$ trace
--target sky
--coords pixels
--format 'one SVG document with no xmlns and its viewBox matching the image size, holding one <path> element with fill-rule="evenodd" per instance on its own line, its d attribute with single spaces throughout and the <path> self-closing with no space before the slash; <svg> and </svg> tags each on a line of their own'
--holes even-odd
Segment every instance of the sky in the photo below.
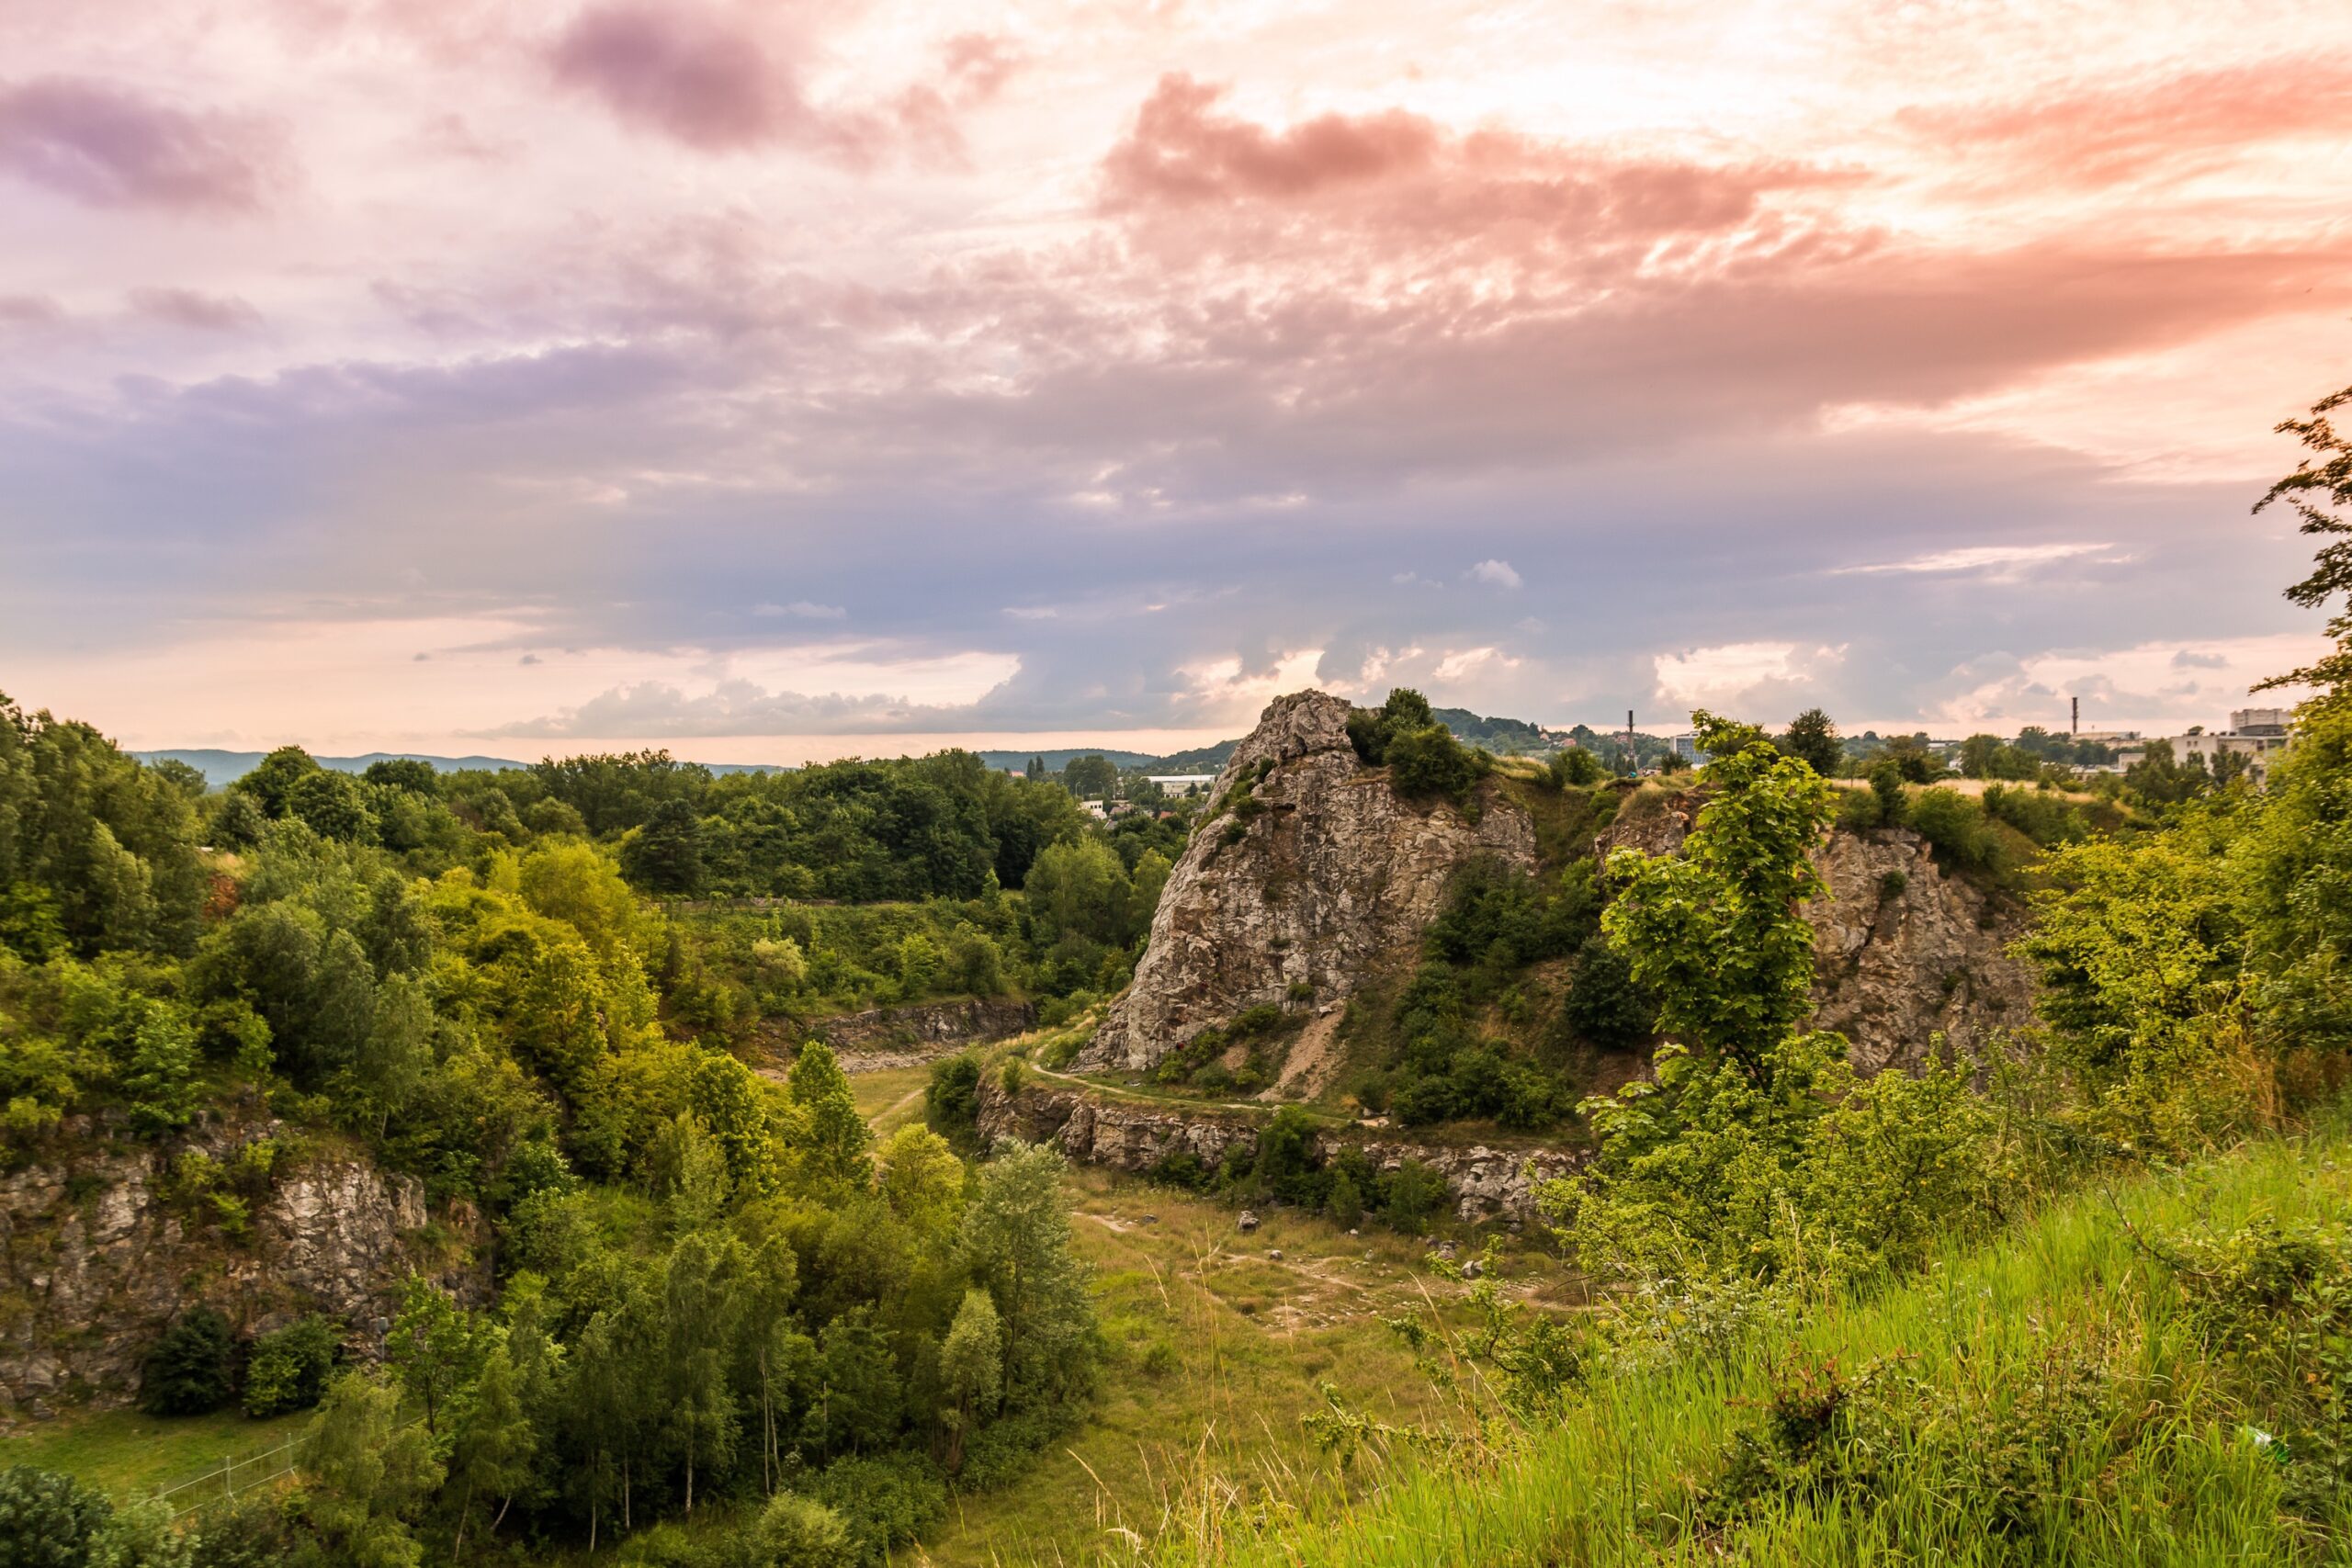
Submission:
<svg viewBox="0 0 2352 1568">
<path fill-rule="evenodd" d="M 2274 428 L 2352 377 L 2352 6 L 2134 0 L 1534 4 L 1100 0 L 1012 5 L 774 0 L 11 0 L 0 9 L 0 693 L 98 726 L 128 745 L 544 754 L 650 745 L 715 762 L 1094 741 L 1151 751 L 1239 733 L 1272 695 L 1312 684 L 1368 702 L 1398 684 L 1491 715 L 1676 730 L 1697 705 L 1772 724 L 1817 704 L 1850 730 L 2057 728 L 2078 696 L 2086 728 L 2218 727 L 2255 682 L 2317 651 L 2318 619 L 2278 597 L 2311 554 L 2287 515 L 2249 509 L 2298 453 Z"/>
</svg>

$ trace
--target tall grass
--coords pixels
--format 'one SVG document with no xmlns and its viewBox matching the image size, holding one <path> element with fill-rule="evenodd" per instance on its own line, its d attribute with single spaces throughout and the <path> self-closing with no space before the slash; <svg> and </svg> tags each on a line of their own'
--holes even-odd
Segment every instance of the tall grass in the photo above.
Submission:
<svg viewBox="0 0 2352 1568">
<path fill-rule="evenodd" d="M 1250 1507 L 1194 1513 L 1190 1529 L 1158 1544 L 1162 1562 L 1231 1564 L 1634 1564 L 1737 1562 L 1761 1568 L 1836 1563 L 2231 1564 L 2344 1561 L 2349 1519 L 2305 1520 L 2281 1507 L 2287 1472 L 2256 1431 L 2264 1400 L 2202 1345 L 2175 1280 L 2140 1238 L 2230 1230 L 2266 1214 L 2287 1224 L 2341 1214 L 2347 1194 L 2346 1136 L 2339 1131 L 2252 1145 L 2197 1168 L 2077 1193 L 1985 1246 L 1953 1254 L 1879 1293 L 1821 1303 L 1796 1325 L 1749 1329 L 1724 1354 L 1598 1379 L 1560 1419 L 1434 1459 L 1398 1452 L 1374 1458 L 1370 1488 L 1319 1484 Z M 1740 1499 L 1726 1483 L 1737 1433 L 1757 1431 L 1792 1382 L 1826 1380 L 1851 1389 L 1874 1378 L 1900 1384 L 1908 1419 L 1854 1437 L 1823 1472 Z"/>
</svg>

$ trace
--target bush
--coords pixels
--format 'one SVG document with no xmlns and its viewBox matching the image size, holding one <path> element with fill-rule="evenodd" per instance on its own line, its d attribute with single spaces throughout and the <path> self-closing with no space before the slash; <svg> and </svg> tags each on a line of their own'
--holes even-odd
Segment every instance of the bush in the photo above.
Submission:
<svg viewBox="0 0 2352 1568">
<path fill-rule="evenodd" d="M 314 1406 L 323 1394 L 340 1348 L 340 1336 L 334 1321 L 314 1314 L 257 1339 L 249 1361 L 242 1406 L 248 1416 L 260 1418 Z"/>
<path fill-rule="evenodd" d="M 1926 789 L 1909 803 L 1910 825 L 1924 837 L 1951 863 L 1975 869 L 1998 869 L 2002 855 L 2001 842 L 1981 806 L 1956 791 L 1943 786 Z"/>
<path fill-rule="evenodd" d="M 207 1414 L 228 1405 L 235 1391 L 235 1343 L 228 1320 L 217 1311 L 200 1306 L 180 1316 L 169 1325 L 144 1359 L 139 1405 L 151 1414 L 171 1416 Z"/>
<path fill-rule="evenodd" d="M 1884 807 L 1874 790 L 1845 790 L 1840 793 L 1836 820 L 1838 828 L 1853 832 L 1866 831 L 1884 825 Z"/>
<path fill-rule="evenodd" d="M 18 1464 L 0 1472 L 0 1562 L 29 1568 L 76 1568 L 89 1561 L 93 1547 L 114 1512 L 106 1496 L 66 1475 Z"/>
<path fill-rule="evenodd" d="M 1871 794 L 1878 809 L 1878 826 L 1898 826 L 1904 824 L 1907 814 L 1908 801 L 1905 789 L 1906 776 L 1902 765 L 1893 760 L 1883 759 L 1871 766 L 1868 775 Z"/>
<path fill-rule="evenodd" d="M 943 1059 L 933 1066 L 925 1089 L 925 1117 L 932 1130 L 951 1139 L 970 1137 L 976 1133 L 980 1067 L 976 1055 L 966 1053 Z"/>
<path fill-rule="evenodd" d="M 1380 1181 L 1380 1209 L 1390 1227 L 1407 1235 L 1423 1233 L 1430 1217 L 1441 1210 L 1448 1193 L 1442 1174 L 1419 1160 L 1405 1158 L 1395 1171 L 1384 1174 Z"/>
<path fill-rule="evenodd" d="M 1393 786 L 1398 795 L 1408 797 L 1458 797 L 1464 795 L 1485 770 L 1478 756 L 1458 743 L 1442 725 L 1432 725 L 1395 737 L 1385 750 Z"/>
<path fill-rule="evenodd" d="M 842 1460 L 832 1464 L 818 1479 L 809 1495 L 838 1516 L 850 1549 L 850 1560 L 864 1568 L 883 1563 L 893 1550 L 914 1541 L 945 1516 L 947 1500 L 945 1484 L 928 1461 L 917 1455 L 901 1453 L 883 1458 Z"/>
<path fill-rule="evenodd" d="M 1655 998 L 1634 977 L 1630 960 L 1597 932 L 1586 940 L 1578 954 L 1566 995 L 1562 1003 L 1564 1016 L 1581 1037 L 1608 1049 L 1627 1050 L 1647 1042 L 1654 1030 L 1657 1009 Z"/>
</svg>

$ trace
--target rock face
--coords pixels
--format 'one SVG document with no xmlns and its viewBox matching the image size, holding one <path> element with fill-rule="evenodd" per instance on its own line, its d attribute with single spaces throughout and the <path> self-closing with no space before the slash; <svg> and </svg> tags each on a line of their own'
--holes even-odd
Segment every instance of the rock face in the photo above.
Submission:
<svg viewBox="0 0 2352 1568">
<path fill-rule="evenodd" d="M 1814 857 L 1830 894 L 1804 907 L 1815 934 L 1815 1026 L 1841 1032 L 1851 1043 L 1850 1058 L 1862 1072 L 1915 1067 L 1927 1059 L 1939 1032 L 1962 1055 L 1983 1043 L 1990 1032 L 2029 1022 L 2034 993 L 2029 971 L 2005 951 L 2025 927 L 2021 910 L 1958 877 L 1947 876 L 1935 863 L 1928 840 L 1909 829 L 1833 831 Z M 1645 796 L 1639 816 L 1612 825 L 1596 842 L 1601 859 L 1621 847 L 1666 855 L 1679 851 L 1702 803 L 1697 794 Z"/>
<path fill-rule="evenodd" d="M 1187 1154 L 1212 1169 L 1238 1147 L 1245 1158 L 1254 1156 L 1258 1138 L 1256 1122 L 1242 1116 L 1159 1106 L 1034 1082 L 1011 1094 L 991 1076 L 980 1084 L 978 1123 L 984 1141 L 1004 1136 L 1056 1145 L 1073 1160 L 1147 1176 L 1173 1155 Z M 1318 1153 L 1327 1161 L 1346 1145 L 1360 1148 L 1378 1170 L 1393 1170 L 1407 1157 L 1432 1167 L 1443 1177 L 1459 1217 L 1465 1222 L 1530 1219 L 1535 1214 L 1534 1191 L 1541 1183 L 1572 1172 L 1582 1162 L 1576 1151 L 1423 1145 L 1381 1137 L 1366 1133 L 1322 1132 L 1316 1138 Z"/>
<path fill-rule="evenodd" d="M 1006 1038 L 1036 1027 L 1035 1005 L 1017 999 L 978 999 L 916 1004 L 873 1010 L 816 1021 L 808 1032 L 836 1049 L 845 1070 L 854 1072 L 920 1065 L 967 1044 Z"/>
<path fill-rule="evenodd" d="M 1939 870 L 1920 834 L 1899 828 L 1833 833 L 1815 858 L 1832 896 L 1806 907 L 1815 931 L 1815 1025 L 1846 1034 L 1854 1064 L 1862 1072 L 1915 1067 L 1928 1057 L 1938 1032 L 1964 1057 L 1992 1032 L 2030 1022 L 2034 995 L 2030 972 L 2005 949 L 2024 930 L 2024 916 L 2016 907 Z"/>
<path fill-rule="evenodd" d="M 1374 976 L 1412 961 L 1421 931 L 1440 910 L 1452 873 L 1478 857 L 1532 870 L 1537 858 L 1532 823 L 1516 805 L 1489 792 L 1475 824 L 1449 804 L 1417 804 L 1398 798 L 1383 771 L 1364 767 L 1347 738 L 1348 702 L 1310 690 L 1276 699 L 1218 775 L 1216 798 L 1252 778 L 1253 818 L 1230 808 L 1198 829 L 1167 883 L 1135 981 L 1079 1057 L 1080 1067 L 1147 1070 L 1205 1029 L 1261 1003 L 1283 1004 L 1299 986 L 1318 1004 L 1344 997 Z"/>
<path fill-rule="evenodd" d="M 410 1240 L 428 1220 L 421 1183 L 351 1159 L 322 1157 L 281 1173 L 252 1209 L 244 1239 L 226 1238 L 203 1206 L 166 1199 L 165 1156 L 152 1149 L 85 1155 L 69 1166 L 36 1164 L 0 1179 L 0 1416 L 41 1415 L 61 1404 L 122 1405 L 135 1396 L 141 1359 L 175 1315 L 199 1303 L 218 1307 L 243 1332 L 265 1332 L 311 1310 L 342 1318 L 363 1354 L 377 1348 L 399 1283 L 419 1263 Z M 264 1127 L 200 1139 L 218 1158 L 270 1129 Z M 445 1280 L 467 1291 L 473 1280 Z"/>
</svg>

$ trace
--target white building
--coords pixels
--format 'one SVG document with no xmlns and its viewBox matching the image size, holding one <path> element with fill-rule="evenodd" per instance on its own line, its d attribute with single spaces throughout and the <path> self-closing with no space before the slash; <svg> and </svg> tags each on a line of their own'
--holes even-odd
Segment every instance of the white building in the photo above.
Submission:
<svg viewBox="0 0 2352 1568">
<path fill-rule="evenodd" d="M 2200 728 L 2168 740 L 2176 761 L 2186 767 L 2193 757 L 2210 773 L 2216 770 L 2222 756 L 2240 756 L 2245 758 L 2247 777 L 2257 786 L 2264 784 L 2273 759 L 2292 744 L 2290 730 L 2290 710 L 2277 708 L 2252 708 L 2232 711 L 2229 729 L 2211 732 Z M 2115 767 L 2125 770 L 2143 760 L 2152 740 L 2136 739 L 2115 748 Z"/>
</svg>

